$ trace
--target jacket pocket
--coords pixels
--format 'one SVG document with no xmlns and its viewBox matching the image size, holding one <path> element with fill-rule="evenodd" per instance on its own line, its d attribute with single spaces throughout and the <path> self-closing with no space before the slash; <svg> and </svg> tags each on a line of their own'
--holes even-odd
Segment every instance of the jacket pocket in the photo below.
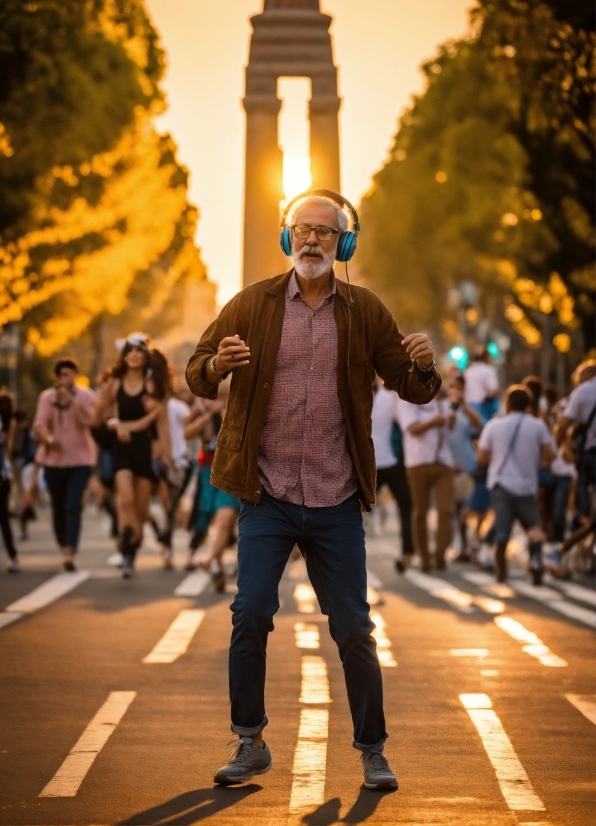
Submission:
<svg viewBox="0 0 596 826">
<path fill-rule="evenodd" d="M 225 448 L 236 451 L 240 449 L 242 444 L 244 429 L 242 425 L 237 425 L 231 422 L 226 421 L 225 417 L 223 424 L 217 440 L 217 444 Z"/>
</svg>

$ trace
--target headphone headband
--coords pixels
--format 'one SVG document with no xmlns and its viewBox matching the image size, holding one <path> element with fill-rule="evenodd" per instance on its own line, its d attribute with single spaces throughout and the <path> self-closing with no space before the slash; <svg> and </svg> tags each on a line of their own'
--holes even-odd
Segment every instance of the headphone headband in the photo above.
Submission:
<svg viewBox="0 0 596 826">
<path fill-rule="evenodd" d="M 286 226 L 286 219 L 293 205 L 298 201 L 314 196 L 318 196 L 326 198 L 341 207 L 346 207 L 351 213 L 353 227 L 353 231 L 357 234 L 360 230 L 360 226 L 357 212 L 351 202 L 343 196 L 333 191 L 325 189 L 312 189 L 299 194 L 289 201 L 284 210 L 281 221 L 282 228 Z"/>
</svg>

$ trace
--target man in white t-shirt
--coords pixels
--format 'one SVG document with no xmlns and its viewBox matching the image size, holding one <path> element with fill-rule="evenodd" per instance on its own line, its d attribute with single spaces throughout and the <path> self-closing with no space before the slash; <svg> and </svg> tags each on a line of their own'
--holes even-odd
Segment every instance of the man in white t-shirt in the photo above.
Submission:
<svg viewBox="0 0 596 826">
<path fill-rule="evenodd" d="M 478 353 L 475 359 L 464 373 L 465 380 L 464 399 L 465 403 L 472 406 L 486 418 L 490 418 L 496 411 L 496 400 L 499 394 L 499 383 L 495 367 L 490 362 L 490 356 L 486 347 L 483 347 Z"/>
<path fill-rule="evenodd" d="M 448 442 L 449 408 L 445 400 L 435 399 L 428 404 L 416 405 L 400 400 L 398 406 L 398 420 L 403 433 L 406 470 L 414 505 L 413 521 L 415 528 L 417 546 L 420 553 L 423 571 L 430 571 L 431 567 L 428 544 L 427 521 L 431 493 L 434 489 L 438 520 L 435 556 L 435 563 L 438 570 L 445 570 L 445 552 L 451 540 L 452 524 L 454 460 Z"/>
<path fill-rule="evenodd" d="M 495 512 L 496 572 L 498 582 L 504 582 L 507 577 L 506 548 L 516 518 L 528 533 L 531 569 L 535 584 L 540 584 L 543 568 L 541 556 L 543 536 L 540 527 L 538 507 L 538 473 L 541 465 L 549 465 L 555 458 L 553 440 L 544 422 L 531 414 L 531 398 L 524 385 L 513 385 L 508 388 L 505 401 L 507 414 L 504 418 L 494 419 L 487 423 L 480 437 L 478 448 L 478 464 L 488 466 L 488 486 L 491 491 L 492 506 Z"/>
<path fill-rule="evenodd" d="M 594 487 L 596 479 L 596 360 L 588 360 L 579 366 L 576 372 L 578 376 L 579 384 L 570 395 L 566 406 L 556 425 L 555 434 L 558 444 L 562 444 L 570 425 L 574 423 L 583 425 L 584 431 L 576 445 L 576 462 L 578 470 L 578 510 L 583 522 L 588 522 L 591 510 L 589 490 Z"/>
</svg>

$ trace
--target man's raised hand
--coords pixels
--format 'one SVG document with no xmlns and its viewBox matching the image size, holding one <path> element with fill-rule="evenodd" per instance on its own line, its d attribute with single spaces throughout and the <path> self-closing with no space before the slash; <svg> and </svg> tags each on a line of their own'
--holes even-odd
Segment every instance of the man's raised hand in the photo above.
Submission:
<svg viewBox="0 0 596 826">
<path fill-rule="evenodd" d="M 423 368 L 428 368 L 432 365 L 434 358 L 434 349 L 431 341 L 427 335 L 422 333 L 412 333 L 404 338 L 401 343 L 406 349 L 406 351 L 411 359 L 416 361 L 419 367 Z"/>
<path fill-rule="evenodd" d="M 245 342 L 240 339 L 239 334 L 232 337 L 225 337 L 220 343 L 218 347 L 218 351 L 215 357 L 214 365 L 220 372 L 227 372 L 239 367 L 249 365 L 250 351 Z"/>
</svg>

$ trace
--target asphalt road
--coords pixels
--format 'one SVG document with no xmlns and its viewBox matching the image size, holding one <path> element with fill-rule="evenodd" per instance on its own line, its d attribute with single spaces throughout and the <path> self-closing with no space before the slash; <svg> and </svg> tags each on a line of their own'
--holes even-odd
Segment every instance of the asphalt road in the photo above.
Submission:
<svg viewBox="0 0 596 826">
<path fill-rule="evenodd" d="M 369 538 L 368 546 L 372 607 L 383 668 L 389 738 L 385 750 L 399 778 L 399 792 L 381 793 L 363 789 L 359 755 L 351 746 L 351 724 L 338 654 L 310 592 L 300 560 L 288 566 L 281 587 L 282 605 L 269 641 L 266 738 L 273 752 L 274 770 L 241 787 L 214 787 L 213 770 L 226 762 L 229 733 L 226 672 L 232 580 L 226 594 L 215 594 L 211 584 L 181 571 L 185 533 L 177 533 L 177 571 L 163 571 L 154 542 L 147 541 L 135 578 L 124 582 L 106 560 L 112 550 L 103 517 L 87 512 L 80 564 L 88 576 L 62 575 L 44 511 L 28 542 L 21 543 L 24 572 L 0 578 L 0 824 L 214 824 L 330 826 L 337 823 L 410 824 L 584 826 L 595 822 L 596 702 L 593 631 L 588 624 L 596 606 L 593 585 L 578 578 L 575 591 L 552 583 L 535 593 L 523 593 L 527 576 L 516 570 L 511 592 L 495 593 L 472 566 L 452 564 L 447 572 L 430 578 L 397 575 L 393 563 L 395 535 Z"/>
</svg>

